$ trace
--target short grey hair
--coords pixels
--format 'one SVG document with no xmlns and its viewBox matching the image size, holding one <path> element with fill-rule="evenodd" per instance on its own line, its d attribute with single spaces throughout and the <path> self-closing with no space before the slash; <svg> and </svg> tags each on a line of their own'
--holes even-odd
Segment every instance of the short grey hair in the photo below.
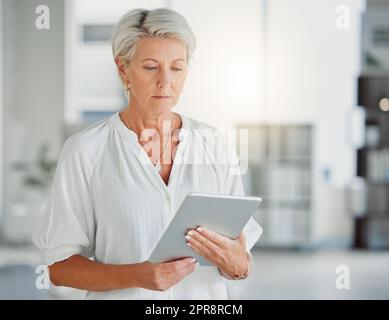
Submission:
<svg viewBox="0 0 389 320">
<path fill-rule="evenodd" d="M 170 37 L 178 39 L 184 42 L 187 47 L 187 62 L 189 63 L 196 46 L 196 41 L 195 36 L 184 17 L 180 14 L 172 10 L 165 8 L 158 8 L 153 10 L 149 10 L 137 8 L 130 10 L 121 17 L 113 33 L 112 40 L 112 51 L 114 58 L 121 57 L 125 66 L 129 65 L 136 51 L 136 45 L 139 40 L 143 38 L 161 37 L 160 38 Z"/>
</svg>

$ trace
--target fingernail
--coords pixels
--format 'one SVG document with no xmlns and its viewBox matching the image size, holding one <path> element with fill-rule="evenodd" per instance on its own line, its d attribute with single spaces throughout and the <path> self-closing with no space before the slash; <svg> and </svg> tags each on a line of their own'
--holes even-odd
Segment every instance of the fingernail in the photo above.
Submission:
<svg viewBox="0 0 389 320">
<path fill-rule="evenodd" d="M 188 241 L 187 244 L 188 246 L 192 246 L 191 245 Z"/>
<path fill-rule="evenodd" d="M 193 230 L 190 230 L 187 234 L 187 235 L 192 236 L 194 234 Z"/>
<path fill-rule="evenodd" d="M 201 227 L 197 227 L 197 229 L 195 229 L 199 232 L 202 232 L 203 230 L 203 228 Z"/>
<path fill-rule="evenodd" d="M 188 240 L 192 239 L 191 238 L 191 236 L 187 235 L 184 237 Z"/>
<path fill-rule="evenodd" d="M 191 259 L 191 262 L 195 262 L 196 260 L 193 256 Z"/>
</svg>

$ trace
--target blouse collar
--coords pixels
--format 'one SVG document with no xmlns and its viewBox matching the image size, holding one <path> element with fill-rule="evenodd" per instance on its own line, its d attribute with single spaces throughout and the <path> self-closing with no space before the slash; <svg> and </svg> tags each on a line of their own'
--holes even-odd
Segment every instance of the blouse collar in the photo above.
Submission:
<svg viewBox="0 0 389 320">
<path fill-rule="evenodd" d="M 136 144 L 136 145 L 140 147 L 137 134 L 132 130 L 127 127 L 120 118 L 119 111 L 115 112 L 109 119 L 113 126 L 120 134 L 124 139 Z M 188 118 L 184 115 L 180 113 L 174 112 L 180 116 L 182 123 L 180 130 L 183 129 L 183 130 L 179 132 L 178 137 L 181 145 L 186 140 L 190 135 L 190 123 Z"/>
</svg>

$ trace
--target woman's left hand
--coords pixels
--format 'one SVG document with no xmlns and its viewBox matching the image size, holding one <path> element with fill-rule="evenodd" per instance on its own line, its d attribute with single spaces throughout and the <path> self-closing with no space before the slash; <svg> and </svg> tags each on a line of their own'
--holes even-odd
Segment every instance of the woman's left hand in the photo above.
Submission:
<svg viewBox="0 0 389 320">
<path fill-rule="evenodd" d="M 199 228 L 189 230 L 186 235 L 187 243 L 194 251 L 218 267 L 221 274 L 225 274 L 234 279 L 238 275 L 245 274 L 249 268 L 249 261 L 245 246 L 246 239 L 242 230 L 241 234 L 235 239 L 231 239 L 220 234 L 203 226 L 197 227 Z"/>
</svg>

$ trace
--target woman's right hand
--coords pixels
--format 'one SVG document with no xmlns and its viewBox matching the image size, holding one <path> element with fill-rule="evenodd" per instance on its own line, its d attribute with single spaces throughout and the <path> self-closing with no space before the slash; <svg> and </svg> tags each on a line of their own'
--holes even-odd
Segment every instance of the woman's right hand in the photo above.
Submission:
<svg viewBox="0 0 389 320">
<path fill-rule="evenodd" d="M 148 261 L 143 262 L 138 264 L 138 270 L 137 276 L 139 284 L 138 288 L 139 287 L 159 291 L 164 291 L 168 289 L 175 284 L 194 271 L 198 265 L 195 258 L 190 257 L 170 262 L 156 263 L 152 263 Z"/>
</svg>

